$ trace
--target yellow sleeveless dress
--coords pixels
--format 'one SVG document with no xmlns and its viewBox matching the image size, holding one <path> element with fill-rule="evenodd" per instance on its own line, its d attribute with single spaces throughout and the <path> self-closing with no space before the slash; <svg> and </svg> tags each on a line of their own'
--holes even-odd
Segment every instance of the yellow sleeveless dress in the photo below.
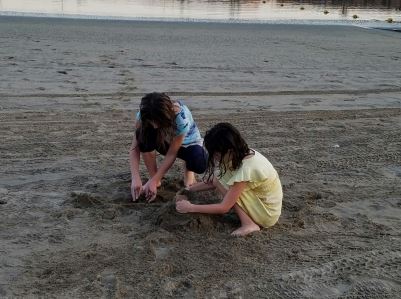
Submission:
<svg viewBox="0 0 401 299">
<path fill-rule="evenodd" d="M 281 213 L 283 193 L 281 183 L 277 172 L 267 158 L 258 152 L 254 150 L 255 154 L 253 156 L 243 160 L 240 168 L 234 171 L 227 170 L 223 177 L 218 180 L 227 190 L 236 182 L 247 182 L 247 184 L 236 203 L 244 210 L 244 212 L 248 215 L 259 225 L 263 227 L 271 227 L 277 222 Z"/>
</svg>

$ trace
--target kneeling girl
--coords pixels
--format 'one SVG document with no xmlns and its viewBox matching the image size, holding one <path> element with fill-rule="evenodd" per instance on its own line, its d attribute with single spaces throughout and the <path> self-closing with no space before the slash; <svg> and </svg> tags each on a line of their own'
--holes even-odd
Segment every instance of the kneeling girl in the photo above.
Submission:
<svg viewBox="0 0 401 299">
<path fill-rule="evenodd" d="M 209 154 L 207 164 L 205 182 L 200 182 L 186 188 L 185 192 L 198 191 L 216 189 L 224 196 L 221 203 L 213 204 L 197 205 L 190 203 L 185 195 L 177 195 L 176 208 L 179 213 L 200 213 L 221 214 L 226 213 L 233 207 L 240 220 L 241 226 L 231 234 L 241 236 L 260 230 L 260 227 L 271 227 L 277 222 L 281 213 L 282 201 L 283 196 L 281 183 L 277 172 L 269 161 L 261 154 L 255 150 L 249 148 L 237 129 L 228 123 L 219 123 L 207 132 L 204 138 L 204 145 Z"/>
<path fill-rule="evenodd" d="M 185 186 L 191 186 L 195 181 L 194 173 L 203 173 L 207 165 L 207 155 L 202 145 L 202 140 L 198 127 L 194 121 L 191 113 L 186 105 L 180 101 L 172 100 L 167 94 L 154 92 L 145 95 L 141 100 L 139 111 L 136 116 L 136 130 L 130 151 L 130 167 L 132 176 L 131 191 L 134 202 L 143 193 L 149 201 L 154 200 L 163 177 L 171 167 L 177 157 L 185 161 L 184 180 Z M 139 165 L 141 155 L 145 165 L 149 173 L 150 177 L 143 187 L 139 173 Z M 158 167 L 156 160 L 156 152 L 166 156 Z"/>
</svg>

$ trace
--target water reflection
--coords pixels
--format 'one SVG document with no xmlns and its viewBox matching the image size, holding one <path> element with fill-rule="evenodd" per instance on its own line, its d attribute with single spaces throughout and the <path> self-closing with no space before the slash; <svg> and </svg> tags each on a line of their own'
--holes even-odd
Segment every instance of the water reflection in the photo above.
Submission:
<svg viewBox="0 0 401 299">
<path fill-rule="evenodd" d="M 401 4 L 401 0 L 342 0 L 329 0 L 331 1 L 323 0 L 302 0 L 298 1 L 286 0 L 280 0 L 276 3 L 283 4 L 290 4 L 297 3 L 302 4 L 321 5 L 334 7 L 334 6 L 338 7 L 343 6 L 357 8 L 400 8 Z"/>
<path fill-rule="evenodd" d="M 137 0 L 0 0 L 0 12 L 60 14 L 71 15 L 86 15 L 112 17 L 143 18 L 170 18 L 193 19 L 252 20 L 336 20 L 351 19 L 353 15 L 357 14 L 359 19 L 370 20 L 375 19 L 384 20 L 390 17 L 397 21 L 401 21 L 401 0 L 268 0 Z"/>
</svg>

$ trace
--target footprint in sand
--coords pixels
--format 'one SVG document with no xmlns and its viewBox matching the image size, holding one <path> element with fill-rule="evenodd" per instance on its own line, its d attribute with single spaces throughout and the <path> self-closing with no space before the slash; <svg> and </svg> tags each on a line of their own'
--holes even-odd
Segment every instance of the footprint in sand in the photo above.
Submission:
<svg viewBox="0 0 401 299">
<path fill-rule="evenodd" d="M 2 205 L 7 204 L 7 200 L 5 198 L 7 195 L 9 191 L 7 190 L 9 189 L 4 188 L 0 188 L 0 205 Z"/>
<path fill-rule="evenodd" d="M 48 242 L 53 244 L 62 243 L 64 242 L 66 238 L 64 233 L 60 232 L 61 231 L 57 231 L 55 232 L 54 232 L 48 236 Z"/>
<path fill-rule="evenodd" d="M 170 253 L 177 241 L 173 235 L 165 231 L 161 230 L 159 231 L 153 232 L 147 236 L 146 235 L 145 241 L 146 247 L 147 245 L 149 251 L 153 256 L 155 260 L 163 260 L 169 257 Z"/>
<path fill-rule="evenodd" d="M 96 196 L 94 194 L 76 191 L 75 191 L 71 193 L 71 197 L 73 198 L 73 206 L 76 208 L 88 208 L 98 206 L 102 206 L 103 204 L 101 200 Z"/>
<path fill-rule="evenodd" d="M 191 282 L 193 278 L 184 279 L 184 280 L 181 279 L 177 280 L 173 278 L 166 278 L 162 289 L 164 293 L 164 296 L 168 297 L 179 298 L 195 298 L 196 296 L 195 290 L 193 287 Z M 232 298 L 230 297 L 220 297 L 223 298 Z M 217 297 L 212 297 L 215 298 L 219 298 Z"/>
<path fill-rule="evenodd" d="M 119 281 L 117 277 L 113 272 L 107 270 L 97 276 L 100 281 L 104 289 L 104 292 L 105 298 L 116 298 L 116 294 L 118 289 L 118 283 Z"/>
<path fill-rule="evenodd" d="M 401 277 L 401 251 L 397 250 L 391 251 L 392 250 L 378 251 L 374 250 L 362 254 L 350 255 L 313 267 L 291 272 L 282 276 L 280 280 L 282 290 L 281 294 L 291 297 L 299 297 L 308 294 L 308 297 L 318 298 L 324 294 L 328 297 L 348 296 L 355 298 L 360 294 L 364 295 L 369 294 L 374 297 L 379 296 L 381 299 L 383 294 L 394 294 L 394 290 L 400 288 L 394 282 L 399 281 Z M 338 294 L 338 290 L 343 290 L 342 294 Z"/>
</svg>

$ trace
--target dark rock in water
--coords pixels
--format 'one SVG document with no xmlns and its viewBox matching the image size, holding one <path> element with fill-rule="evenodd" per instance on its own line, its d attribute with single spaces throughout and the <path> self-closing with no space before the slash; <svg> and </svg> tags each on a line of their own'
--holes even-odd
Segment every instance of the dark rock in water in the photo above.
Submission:
<svg viewBox="0 0 401 299">
<path fill-rule="evenodd" d="M 2 205 L 3 204 L 7 204 L 7 201 L 2 199 L 0 199 L 0 204 Z"/>
</svg>

